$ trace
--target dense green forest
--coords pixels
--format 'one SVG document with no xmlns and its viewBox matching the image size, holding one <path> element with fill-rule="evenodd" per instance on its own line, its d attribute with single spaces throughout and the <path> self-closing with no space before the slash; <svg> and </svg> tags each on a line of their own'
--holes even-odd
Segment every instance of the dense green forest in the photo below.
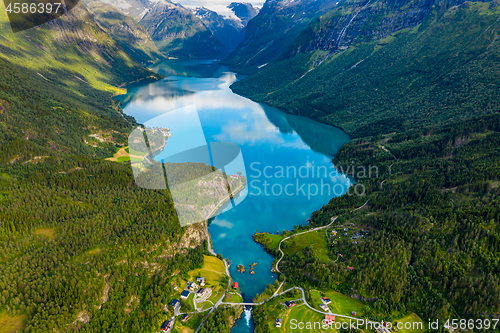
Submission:
<svg viewBox="0 0 500 333">
<path fill-rule="evenodd" d="M 222 308 L 218 308 L 212 313 L 208 316 L 206 320 L 201 327 L 200 333 L 220 333 L 229 332 L 236 319 L 241 315 L 242 311 L 242 306 L 236 307 L 229 306 Z"/>
<path fill-rule="evenodd" d="M 346 294 L 357 294 L 373 301 L 366 303 L 369 317 L 383 313 L 390 319 L 413 311 L 423 318 L 483 318 L 500 312 L 500 177 L 499 54 L 498 33 L 500 28 L 497 2 L 462 2 L 439 1 L 425 12 L 421 21 L 406 15 L 415 2 L 402 2 L 393 8 L 388 2 L 374 2 L 364 6 L 355 1 L 348 1 L 312 23 L 277 61 L 256 74 L 233 84 L 233 90 L 291 113 L 306 116 L 344 129 L 354 137 L 336 155 L 333 162 L 339 170 L 354 176 L 363 195 L 346 195 L 333 199 L 320 210 L 312 214 L 312 226 L 329 225 L 332 216 L 339 216 L 334 227 L 349 222 L 366 231 L 366 237 L 356 242 L 348 237 L 331 239 L 329 243 L 330 260 L 326 262 L 319 259 L 309 247 L 300 253 L 286 254 L 280 266 L 289 283 L 334 289 Z M 338 32 L 338 22 L 353 22 L 345 27 L 345 39 L 334 45 L 326 43 Z M 395 30 L 385 25 L 392 17 L 408 19 Z M 377 170 L 372 176 L 360 174 L 357 170 Z M 354 213 L 353 209 L 367 202 L 367 206 Z M 338 253 L 345 254 L 338 261 Z"/>
<path fill-rule="evenodd" d="M 170 194 L 166 190 L 156 191 L 146 190 L 136 186 L 130 165 L 106 161 L 102 158 L 112 156 L 118 147 L 126 144 L 128 135 L 137 124 L 122 112 L 112 97 L 125 90 L 118 87 L 125 83 L 157 79 L 161 77 L 144 68 L 127 55 L 122 48 L 105 34 L 80 4 L 70 14 L 43 27 L 14 35 L 10 30 L 3 6 L 0 2 L 0 288 L 0 316 L 20 316 L 25 332 L 70 331 L 107 332 L 129 331 L 155 332 L 166 317 L 164 305 L 173 299 L 173 277 L 203 266 L 206 245 L 202 237 L 195 242 L 185 240 L 187 234 L 199 232 L 198 226 L 181 229 Z"/>
<path fill-rule="evenodd" d="M 410 312 L 415 312 L 422 318 L 485 318 L 500 311 L 500 259 L 498 255 L 500 242 L 500 114 L 458 122 L 448 126 L 439 126 L 399 133 L 356 139 L 346 144 L 333 160 L 338 169 L 351 170 L 371 166 L 380 172 L 356 180 L 366 188 L 364 196 L 346 195 L 333 199 L 320 210 L 312 214 L 311 226 L 329 225 L 332 216 L 339 216 L 333 227 L 349 222 L 366 231 L 366 237 L 355 242 L 348 237 L 332 237 L 329 242 L 330 261 L 321 261 L 307 246 L 302 253 L 286 254 L 280 266 L 289 283 L 337 290 L 346 294 L 358 294 L 373 301 L 366 303 L 367 317 L 380 320 L 379 313 L 385 314 L 382 319 L 391 320 Z M 367 206 L 353 213 L 354 208 L 361 206 L 368 201 Z M 278 255 L 277 251 L 267 248 L 270 253 Z M 263 242 L 263 234 L 255 240 Z M 347 270 L 348 265 L 355 269 L 351 272 Z M 335 260 L 340 252 L 344 256 Z"/>
</svg>

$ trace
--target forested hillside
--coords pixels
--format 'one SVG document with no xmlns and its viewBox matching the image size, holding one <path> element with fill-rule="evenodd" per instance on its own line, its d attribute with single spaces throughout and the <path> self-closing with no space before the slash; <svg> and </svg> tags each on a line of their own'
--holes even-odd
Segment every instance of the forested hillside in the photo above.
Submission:
<svg viewBox="0 0 500 333">
<path fill-rule="evenodd" d="M 127 121 L 112 100 L 113 96 L 124 91 L 119 86 L 141 80 L 157 80 L 159 75 L 146 69 L 135 61 L 97 25 L 83 5 L 79 5 L 66 16 L 37 28 L 15 34 L 11 32 L 3 4 L 0 8 L 0 56 L 2 80 L 0 82 L 0 103 L 2 110 L 1 135 L 10 143 L 2 145 L 1 163 L 24 162 L 37 156 L 42 156 L 65 152 L 81 153 L 100 156 L 114 149 L 114 143 L 124 143 L 126 135 L 131 128 L 131 122 Z"/>
<path fill-rule="evenodd" d="M 2 323 L 9 326 L 14 323 L 27 332 L 68 331 L 86 331 L 90 332 L 121 331 L 155 332 L 165 318 L 163 307 L 168 302 L 173 288 L 169 280 L 174 272 L 182 274 L 203 264 L 205 231 L 196 227 L 181 229 L 169 194 L 165 191 L 147 191 L 136 187 L 130 166 L 102 160 L 114 153 L 117 146 L 125 144 L 128 134 L 136 124 L 122 113 L 113 100 L 113 96 L 125 90 L 119 87 L 127 83 L 157 79 L 161 77 L 142 67 L 102 30 L 83 6 L 79 5 L 66 16 L 40 27 L 15 34 L 11 32 L 2 1 L 0 6 L 0 308 Z"/>
<path fill-rule="evenodd" d="M 481 319 L 497 318 L 500 310 L 500 258 L 498 254 L 500 242 L 500 114 L 457 122 L 448 126 L 436 126 L 395 134 L 382 135 L 354 140 L 342 148 L 333 161 L 337 168 L 357 177 L 357 195 L 352 194 L 334 198 L 320 210 L 313 213 L 311 224 L 297 229 L 303 229 L 331 224 L 331 216 L 338 216 L 327 234 L 327 248 L 320 250 L 327 252 L 329 256 L 319 256 L 318 244 L 301 244 L 302 251 L 288 252 L 287 248 L 296 244 L 291 240 L 281 247 L 286 252 L 279 266 L 287 280 L 284 289 L 297 284 L 308 289 L 334 290 L 364 300 L 363 317 L 378 321 L 394 321 L 414 311 L 423 320 L 439 318 L 443 323 L 449 318 Z M 257 310 L 257 332 L 268 332 L 263 317 L 273 310 L 264 305 Z M 254 238 L 265 246 L 271 254 L 281 256 L 267 234 L 256 234 Z M 371 168 L 371 174 L 359 171 Z M 363 237 L 352 238 L 354 232 Z"/>
<path fill-rule="evenodd" d="M 126 15 L 111 5 L 98 1 L 85 1 L 87 7 L 98 23 L 109 35 L 114 40 L 119 43 L 130 56 L 140 63 L 145 64 L 152 64 L 157 63 L 165 59 L 154 43 L 151 37 L 145 29 L 131 17 Z"/>
<path fill-rule="evenodd" d="M 257 74 L 235 83 L 232 87 L 234 91 L 295 114 L 306 116 L 340 127 L 357 137 L 404 130 L 436 123 L 449 123 L 458 119 L 465 119 L 482 114 L 490 114 L 499 110 L 500 46 L 497 41 L 500 28 L 498 17 L 500 9 L 496 2 L 466 2 L 462 3 L 438 1 L 426 11 L 422 11 L 423 2 L 419 11 L 407 11 L 407 7 L 415 6 L 412 1 L 397 3 L 379 1 L 364 6 L 365 2 L 340 3 L 338 7 L 311 24 L 294 42 L 291 48 L 274 64 L 265 68 Z"/>
<path fill-rule="evenodd" d="M 355 140 L 341 150 L 333 162 L 339 167 L 367 165 L 377 166 L 380 173 L 378 177 L 359 179 L 367 188 L 367 197 L 335 198 L 319 212 L 313 214 L 313 224 L 321 225 L 329 221 L 328 216 L 344 212 L 343 208 L 352 207 L 370 199 L 362 214 L 352 221 L 357 225 L 369 226 L 370 234 L 363 243 L 356 245 L 346 239 L 331 245 L 332 254 L 339 250 L 346 254 L 343 263 L 355 267 L 355 272 L 347 276 L 341 288 L 348 292 L 349 285 L 365 296 L 377 298 L 373 309 L 391 309 L 416 311 L 422 318 L 446 318 L 458 316 L 465 318 L 479 318 L 500 311 L 500 260 L 498 253 L 500 242 L 500 149 L 500 116 L 497 114 L 455 123 L 444 127 L 435 126 L 403 133 Z"/>
</svg>

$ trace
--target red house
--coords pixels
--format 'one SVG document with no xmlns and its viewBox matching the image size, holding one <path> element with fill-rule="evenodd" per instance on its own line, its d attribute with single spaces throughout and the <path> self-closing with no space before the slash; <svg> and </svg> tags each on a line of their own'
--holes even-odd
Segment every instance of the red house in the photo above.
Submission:
<svg viewBox="0 0 500 333">
<path fill-rule="evenodd" d="M 325 319 L 324 319 L 323 323 L 327 325 L 333 324 L 335 321 L 335 316 L 331 315 L 325 315 Z"/>
<path fill-rule="evenodd" d="M 239 287 L 238 282 L 234 282 L 233 287 L 234 289 L 238 289 Z"/>
</svg>

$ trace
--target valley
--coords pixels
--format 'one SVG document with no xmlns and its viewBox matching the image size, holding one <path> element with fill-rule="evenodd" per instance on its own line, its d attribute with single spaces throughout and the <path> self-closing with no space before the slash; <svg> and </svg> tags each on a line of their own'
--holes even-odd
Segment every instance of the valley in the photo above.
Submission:
<svg viewBox="0 0 500 333">
<path fill-rule="evenodd" d="M 3 2 L 0 8 L 0 332 L 155 332 L 171 324 L 173 332 L 342 332 L 401 333 L 486 331 L 459 323 L 496 323 L 500 318 L 500 159 L 499 66 L 500 2 L 452 0 L 293 0 L 217 4 L 205 1 L 85 0 L 57 19 L 37 27 L 13 33 Z M 362 327 L 341 326 L 363 321 Z M 458 325 L 443 326 L 454 317 Z"/>
</svg>

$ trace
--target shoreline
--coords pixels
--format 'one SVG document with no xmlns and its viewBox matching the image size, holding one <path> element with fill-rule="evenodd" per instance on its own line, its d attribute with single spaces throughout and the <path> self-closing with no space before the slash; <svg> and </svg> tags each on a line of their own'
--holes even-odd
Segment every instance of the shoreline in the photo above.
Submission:
<svg viewBox="0 0 500 333">
<path fill-rule="evenodd" d="M 204 220 L 207 238 L 207 246 L 209 251 L 211 255 L 217 256 L 217 254 L 213 248 L 212 238 L 208 228 L 209 227 L 208 223 L 211 218 L 217 215 L 217 211 L 227 202 L 233 197 L 237 195 L 247 186 L 247 180 L 236 189 L 236 190 L 226 196 L 220 201 L 215 206 L 206 217 L 206 219 Z M 299 115 L 295 115 L 291 113 L 281 109 L 276 109 L 282 112 L 291 116 L 311 120 L 318 121 L 309 117 L 304 117 Z M 254 100 L 248 96 L 245 96 L 233 90 L 230 86 L 229 90 L 233 92 L 234 94 L 258 103 L 260 104 L 260 102 Z M 243 319 L 242 315 L 244 312 L 243 310 L 235 320 L 231 328 L 232 329 L 236 324 L 238 320 Z M 326 125 L 338 129 L 344 133 L 347 134 L 342 128 L 337 127 L 330 124 L 324 124 Z M 265 250 L 270 255 L 276 260 L 276 255 L 272 254 Z M 249 313 L 250 319 L 254 320 L 253 319 L 253 312 Z M 272 262 L 271 268 L 273 268 L 276 262 Z M 231 275 L 228 276 L 232 281 Z M 351 139 L 353 138 L 349 135 L 347 135 Z M 241 324 L 246 325 L 246 322 Z M 265 105 L 269 104 L 261 103 Z M 317 122 L 320 124 L 323 122 Z M 243 306 L 242 309 L 246 309 Z M 273 108 L 272 106 L 269 107 Z"/>
<path fill-rule="evenodd" d="M 220 201 L 219 202 L 216 206 L 210 213 L 204 221 L 207 237 L 207 239 L 208 251 L 215 256 L 218 254 L 214 251 L 211 236 L 209 232 L 208 225 L 208 220 L 214 216 L 214 215 L 217 211 L 221 207 L 231 198 L 235 195 L 239 194 L 246 186 L 244 186 L 248 183 L 246 181 L 238 187 L 235 191 L 231 193 Z"/>
</svg>

